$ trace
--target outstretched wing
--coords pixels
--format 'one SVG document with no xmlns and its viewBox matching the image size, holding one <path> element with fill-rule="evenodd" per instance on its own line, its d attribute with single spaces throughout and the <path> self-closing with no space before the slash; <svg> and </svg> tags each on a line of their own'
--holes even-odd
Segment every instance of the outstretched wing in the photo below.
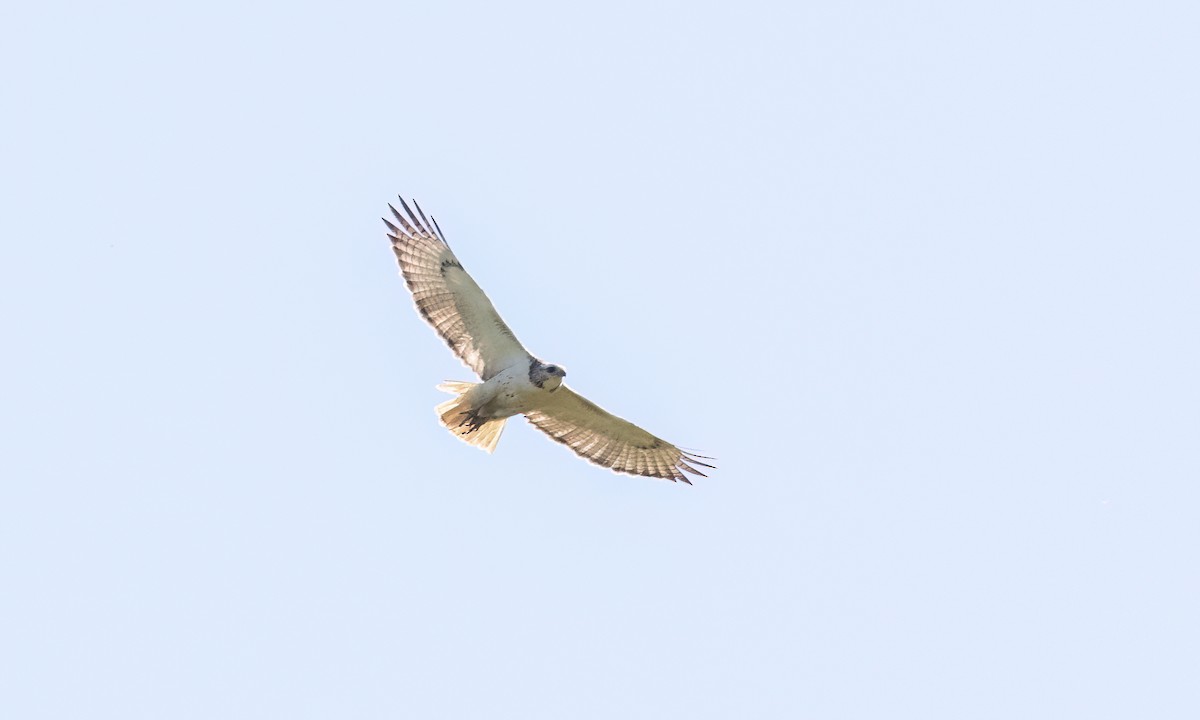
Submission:
<svg viewBox="0 0 1200 720">
<path fill-rule="evenodd" d="M 465 270 L 450 249 L 435 221 L 430 224 L 417 204 L 417 215 L 399 198 L 408 218 L 388 205 L 400 227 L 384 218 L 402 274 L 413 296 L 417 310 L 438 333 L 461 360 L 485 381 L 511 365 L 528 362 L 528 353 L 499 315 L 485 294 Z"/>
<path fill-rule="evenodd" d="M 622 473 L 676 480 L 691 484 L 686 473 L 706 476 L 692 465 L 714 468 L 703 460 L 712 459 L 687 452 L 604 410 L 563 385 L 549 394 L 546 405 L 525 415 L 530 422 L 553 439 L 568 446 L 577 454 L 591 462 Z"/>
</svg>

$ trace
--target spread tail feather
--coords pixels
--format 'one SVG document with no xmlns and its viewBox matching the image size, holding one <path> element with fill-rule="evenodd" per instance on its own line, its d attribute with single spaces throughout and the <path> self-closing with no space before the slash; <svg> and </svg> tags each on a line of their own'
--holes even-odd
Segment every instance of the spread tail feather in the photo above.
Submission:
<svg viewBox="0 0 1200 720">
<path fill-rule="evenodd" d="M 451 394 L 458 395 L 465 393 L 478 383 L 474 383 L 461 381 L 446 381 L 436 386 L 437 390 Z"/>
<path fill-rule="evenodd" d="M 437 389 L 458 396 L 436 406 L 435 411 L 442 425 L 465 442 L 481 449 L 490 454 L 495 450 L 506 422 L 507 418 L 488 420 L 481 423 L 473 422 L 471 416 L 472 407 L 469 398 L 469 392 L 477 383 L 454 381 L 448 381 L 438 385 Z"/>
</svg>

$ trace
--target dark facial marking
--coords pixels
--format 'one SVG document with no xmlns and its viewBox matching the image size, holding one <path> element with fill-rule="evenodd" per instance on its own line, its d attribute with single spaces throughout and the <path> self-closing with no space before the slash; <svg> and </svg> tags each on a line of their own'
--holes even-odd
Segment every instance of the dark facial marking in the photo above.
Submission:
<svg viewBox="0 0 1200 720">
<path fill-rule="evenodd" d="M 529 379 L 531 383 L 540 389 L 544 389 L 544 379 L 538 380 L 535 374 L 536 370 L 540 367 L 541 363 L 535 358 L 530 357 L 529 375 Z"/>
</svg>

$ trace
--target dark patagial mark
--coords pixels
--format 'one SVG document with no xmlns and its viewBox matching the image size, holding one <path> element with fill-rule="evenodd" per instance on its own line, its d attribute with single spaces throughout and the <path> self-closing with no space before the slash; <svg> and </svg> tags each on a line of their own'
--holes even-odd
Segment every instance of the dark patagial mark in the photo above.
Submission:
<svg viewBox="0 0 1200 720">
<path fill-rule="evenodd" d="M 514 333 L 504 323 L 498 315 L 494 315 L 493 324 L 500 333 L 516 340 Z"/>
</svg>

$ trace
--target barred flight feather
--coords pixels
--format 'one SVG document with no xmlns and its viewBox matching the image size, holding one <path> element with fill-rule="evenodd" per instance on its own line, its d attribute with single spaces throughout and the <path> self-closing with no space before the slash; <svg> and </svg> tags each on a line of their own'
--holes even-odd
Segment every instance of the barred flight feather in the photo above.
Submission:
<svg viewBox="0 0 1200 720">
<path fill-rule="evenodd" d="M 402 275 L 413 296 L 417 310 L 462 361 L 485 381 L 516 362 L 527 362 L 528 353 L 502 319 L 486 296 L 454 255 L 437 225 L 428 221 L 418 205 L 416 214 L 401 197 L 400 202 L 407 214 L 407 218 L 391 205 L 388 206 L 399 226 L 384 218 Z"/>
<path fill-rule="evenodd" d="M 633 424 L 604 410 L 564 385 L 552 393 L 543 407 L 525 414 L 529 421 L 552 439 L 568 447 L 581 457 L 593 463 L 621 473 L 654 477 L 692 484 L 687 473 L 707 477 L 695 465 L 711 468 L 715 467 L 700 459 L 712 459 L 680 449 Z"/>
</svg>

